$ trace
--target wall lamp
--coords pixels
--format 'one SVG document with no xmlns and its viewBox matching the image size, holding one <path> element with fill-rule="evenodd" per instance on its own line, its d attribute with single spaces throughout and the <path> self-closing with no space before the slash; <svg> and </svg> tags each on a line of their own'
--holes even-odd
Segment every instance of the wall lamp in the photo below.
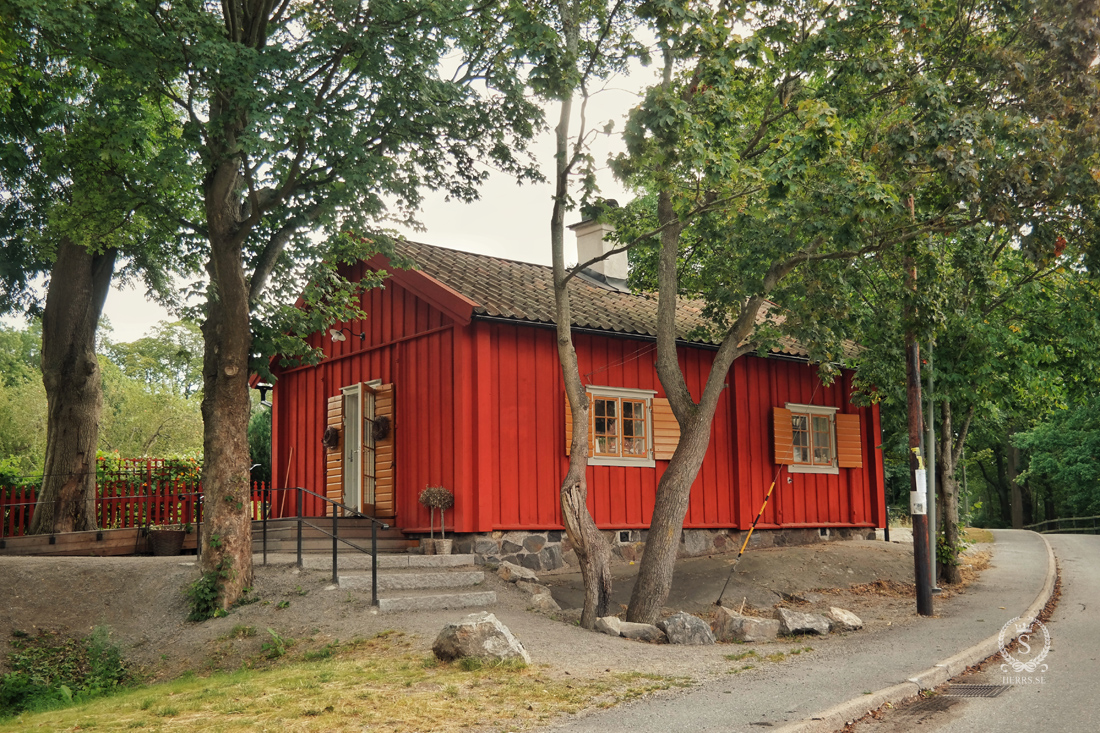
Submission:
<svg viewBox="0 0 1100 733">
<path fill-rule="evenodd" d="M 357 336 L 361 341 L 365 341 L 366 336 L 365 332 L 355 333 L 348 327 L 343 327 L 339 328 L 331 328 L 329 332 L 331 337 L 332 341 L 337 342 L 346 341 L 347 339 L 343 332 L 346 331 L 348 336 Z"/>
<path fill-rule="evenodd" d="M 260 382 L 256 384 L 254 388 L 258 390 L 260 394 L 260 404 L 267 407 L 271 407 L 272 402 L 266 401 L 267 393 L 273 389 L 272 384 Z"/>
</svg>

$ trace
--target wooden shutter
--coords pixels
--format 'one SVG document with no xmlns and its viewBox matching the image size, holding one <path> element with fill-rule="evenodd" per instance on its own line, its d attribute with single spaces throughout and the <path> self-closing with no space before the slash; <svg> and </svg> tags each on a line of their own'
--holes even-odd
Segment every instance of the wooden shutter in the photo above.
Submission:
<svg viewBox="0 0 1100 733">
<path fill-rule="evenodd" d="M 572 413 L 567 394 L 565 396 L 565 453 L 567 456 L 571 454 L 571 445 L 573 434 L 573 428 Z M 588 434 L 589 454 L 591 455 L 593 440 L 593 422 L 591 418 L 592 401 L 593 399 L 591 393 L 585 393 L 589 401 L 589 406 L 590 414 L 588 426 Z"/>
<path fill-rule="evenodd" d="M 838 462 L 838 466 L 842 468 L 863 468 L 862 455 L 861 422 L 859 414 L 836 414 L 836 446 Z"/>
<path fill-rule="evenodd" d="M 325 496 L 331 499 L 342 502 L 343 498 L 343 477 L 344 471 L 343 450 L 344 424 L 344 397 L 342 393 L 327 399 L 327 427 L 333 428 L 339 433 L 340 437 L 335 447 L 325 450 Z M 331 506 L 326 504 L 330 509 L 327 513 L 331 514 Z"/>
<path fill-rule="evenodd" d="M 794 463 L 793 445 L 792 412 L 784 408 L 773 407 L 773 432 L 774 462 L 778 465 L 790 465 Z"/>
<path fill-rule="evenodd" d="M 375 441 L 375 515 L 380 518 L 395 517 L 395 434 L 396 430 L 394 393 L 393 384 L 387 384 L 376 387 L 375 398 L 375 418 L 388 417 L 390 424 L 389 432 L 385 439 Z"/>
<path fill-rule="evenodd" d="M 671 460 L 680 438 L 680 427 L 672 411 L 668 399 L 654 397 L 651 402 L 654 460 Z"/>
</svg>

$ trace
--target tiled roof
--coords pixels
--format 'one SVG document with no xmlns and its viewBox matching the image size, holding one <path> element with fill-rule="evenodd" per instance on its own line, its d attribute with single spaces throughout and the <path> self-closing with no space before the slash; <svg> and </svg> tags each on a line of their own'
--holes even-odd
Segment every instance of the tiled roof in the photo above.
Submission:
<svg viewBox="0 0 1100 733">
<path fill-rule="evenodd" d="M 458 251 L 420 243 L 404 241 L 397 244 L 398 253 L 412 259 L 422 271 L 476 303 L 475 314 L 553 325 L 555 313 L 552 269 L 547 266 Z M 575 277 L 570 285 L 573 326 L 618 334 L 656 337 L 657 294 L 635 294 L 618 291 L 596 284 L 584 278 Z M 695 337 L 692 332 L 707 325 L 700 301 L 681 299 L 677 314 L 677 336 L 682 339 L 716 345 L 712 339 Z M 785 338 L 772 352 L 805 357 L 809 352 L 793 339 Z"/>
</svg>

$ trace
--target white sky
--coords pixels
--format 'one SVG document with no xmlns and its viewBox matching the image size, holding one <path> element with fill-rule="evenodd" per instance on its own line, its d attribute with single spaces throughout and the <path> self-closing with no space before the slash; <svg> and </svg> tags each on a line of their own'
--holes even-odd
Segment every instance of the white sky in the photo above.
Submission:
<svg viewBox="0 0 1100 733">
<path fill-rule="evenodd" d="M 420 217 L 427 231 L 402 230 L 410 239 L 449 248 L 544 264 L 550 264 L 549 224 L 552 187 L 550 183 L 519 185 L 510 177 L 495 172 L 482 188 L 480 201 L 470 204 L 445 201 L 443 194 L 431 194 L 426 197 Z M 624 203 L 631 198 L 604 166 L 608 155 L 622 148 L 619 138 L 627 113 L 639 100 L 639 91 L 652 77 L 652 70 L 639 67 L 628 76 L 613 80 L 605 90 L 593 95 L 589 103 L 587 116 L 589 129 L 602 129 L 607 120 L 615 120 L 614 135 L 597 137 L 592 146 L 593 158 L 601 168 L 597 178 L 603 196 Z M 173 316 L 160 306 L 146 299 L 142 289 L 133 287 L 122 290 L 112 288 L 103 311 L 112 327 L 111 339 L 126 343 L 140 338 L 161 320 L 174 320 Z M 552 175 L 554 142 L 551 128 L 532 142 L 532 149 L 546 176 Z M 558 113 L 556 107 L 547 109 L 547 118 L 552 128 Z M 573 212 L 566 217 L 567 225 L 580 220 L 579 212 Z M 571 236 L 567 231 L 566 260 L 570 260 L 571 245 Z M 8 317 L 0 320 L 11 325 L 22 324 L 21 320 Z"/>
</svg>

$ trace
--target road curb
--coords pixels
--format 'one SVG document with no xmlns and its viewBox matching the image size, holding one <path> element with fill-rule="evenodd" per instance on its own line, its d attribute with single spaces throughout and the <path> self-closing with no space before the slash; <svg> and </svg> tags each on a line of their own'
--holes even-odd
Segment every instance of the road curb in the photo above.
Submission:
<svg viewBox="0 0 1100 733">
<path fill-rule="evenodd" d="M 999 652 L 999 634 L 987 638 L 915 675 L 904 682 L 846 701 L 803 720 L 788 724 L 778 729 L 778 733 L 833 733 L 851 722 L 888 703 L 895 704 L 916 695 L 922 690 L 934 688 L 963 672 L 967 668 Z M 1033 618 L 1037 616 L 1053 595 L 1057 572 L 1053 550 L 1046 538 L 1040 534 L 1047 551 L 1048 565 L 1045 581 L 1037 597 L 1020 618 Z"/>
</svg>

